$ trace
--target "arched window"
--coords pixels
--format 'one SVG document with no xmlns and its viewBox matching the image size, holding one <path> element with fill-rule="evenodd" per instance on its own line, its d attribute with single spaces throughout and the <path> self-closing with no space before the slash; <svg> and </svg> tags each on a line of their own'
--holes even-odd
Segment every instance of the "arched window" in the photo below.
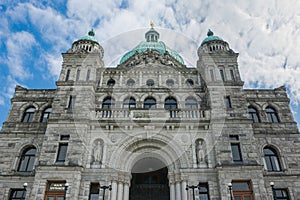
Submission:
<svg viewBox="0 0 300 200">
<path fill-rule="evenodd" d="M 136 108 L 136 100 L 132 97 L 128 98 L 126 98 L 123 103 L 123 108 Z"/>
<path fill-rule="evenodd" d="M 34 117 L 35 109 L 34 107 L 31 107 L 27 109 L 26 110 L 23 116 L 22 121 L 23 122 L 32 122 Z"/>
<path fill-rule="evenodd" d="M 153 87 L 154 85 L 154 81 L 152 79 L 148 79 L 150 80 L 147 80 L 146 85 L 150 87 Z"/>
<path fill-rule="evenodd" d="M 41 120 L 41 122 L 47 122 L 47 121 L 49 118 L 52 111 L 52 108 L 48 108 L 44 110 Z"/>
<path fill-rule="evenodd" d="M 174 86 L 174 81 L 172 79 L 168 79 L 166 82 L 167 86 L 172 87 Z"/>
<path fill-rule="evenodd" d="M 193 87 L 194 85 L 194 81 L 191 79 L 187 79 L 186 81 L 186 85 L 190 87 Z"/>
<path fill-rule="evenodd" d="M 278 116 L 276 110 L 268 106 L 266 109 L 266 113 L 268 121 L 272 123 L 276 123 L 279 122 Z"/>
<path fill-rule="evenodd" d="M 269 147 L 265 147 L 263 150 L 264 156 L 264 161 L 265 169 L 269 171 L 281 171 L 281 168 L 279 160 L 277 153 L 273 148 Z"/>
<path fill-rule="evenodd" d="M 257 110 L 253 107 L 251 106 L 249 106 L 248 109 L 249 118 L 253 120 L 254 124 L 255 123 L 261 122 L 260 121 Z"/>
<path fill-rule="evenodd" d="M 185 108 L 192 109 L 197 109 L 198 107 L 198 105 L 196 99 L 192 97 L 188 97 L 185 101 Z"/>
<path fill-rule="evenodd" d="M 110 97 L 106 97 L 103 101 L 102 106 L 103 109 L 110 109 L 115 107 L 115 100 L 114 99 Z"/>
<path fill-rule="evenodd" d="M 169 97 L 165 99 L 165 106 L 164 104 L 165 109 L 177 109 L 177 103 L 176 99 L 172 97 Z"/>
<path fill-rule="evenodd" d="M 33 170 L 35 159 L 36 152 L 36 148 L 35 147 L 31 147 L 24 150 L 21 156 L 20 161 L 17 172 L 31 172 Z"/>
<path fill-rule="evenodd" d="M 68 69 L 66 74 L 65 81 L 68 81 L 70 77 L 71 70 L 69 69 Z"/>
<path fill-rule="evenodd" d="M 135 81 L 133 79 L 129 79 L 127 82 L 127 86 L 131 86 L 131 87 L 135 85 Z"/>
<path fill-rule="evenodd" d="M 113 87 L 115 84 L 115 80 L 113 79 L 109 79 L 107 83 L 107 84 L 109 87 Z"/>
<path fill-rule="evenodd" d="M 144 104 L 144 108 L 148 109 L 152 108 L 156 108 L 156 100 L 154 98 L 150 97 L 149 97 L 145 99 Z"/>
</svg>

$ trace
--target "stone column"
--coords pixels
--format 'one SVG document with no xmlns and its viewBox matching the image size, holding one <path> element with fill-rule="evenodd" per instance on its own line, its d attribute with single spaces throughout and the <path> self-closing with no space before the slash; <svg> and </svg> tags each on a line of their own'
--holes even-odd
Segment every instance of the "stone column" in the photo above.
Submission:
<svg viewBox="0 0 300 200">
<path fill-rule="evenodd" d="M 117 200 L 117 183 L 114 179 L 112 182 L 111 198 L 111 200 Z"/>
<path fill-rule="evenodd" d="M 175 200 L 175 185 L 176 184 L 172 183 L 170 185 L 170 200 Z"/>
<path fill-rule="evenodd" d="M 193 163 L 193 167 L 196 168 L 197 168 L 197 162 L 196 149 L 195 142 L 193 142 L 192 145 L 192 149 Z"/>
<path fill-rule="evenodd" d="M 123 200 L 123 183 L 121 182 L 118 183 L 117 194 L 117 200 Z"/>
<path fill-rule="evenodd" d="M 181 184 L 181 190 L 182 200 L 187 200 L 187 193 L 186 189 L 187 181 L 182 181 Z"/>
<path fill-rule="evenodd" d="M 126 183 L 124 185 L 124 196 L 123 200 L 129 200 L 129 185 L 130 184 Z"/>
<path fill-rule="evenodd" d="M 143 80 L 142 77 L 142 72 L 140 70 L 139 75 L 139 86 L 142 86 L 143 85 L 142 80 Z"/>
<path fill-rule="evenodd" d="M 103 142 L 103 152 L 102 159 L 101 163 L 102 161 L 101 165 L 102 163 L 101 168 L 105 168 L 106 156 L 107 146 L 105 142 Z"/>
<path fill-rule="evenodd" d="M 122 86 L 123 79 L 123 75 L 121 71 L 120 73 L 119 86 Z"/>
<path fill-rule="evenodd" d="M 176 191 L 175 189 L 176 198 L 174 199 L 179 200 L 181 200 L 181 185 L 179 181 L 177 182 L 176 183 Z"/>
</svg>

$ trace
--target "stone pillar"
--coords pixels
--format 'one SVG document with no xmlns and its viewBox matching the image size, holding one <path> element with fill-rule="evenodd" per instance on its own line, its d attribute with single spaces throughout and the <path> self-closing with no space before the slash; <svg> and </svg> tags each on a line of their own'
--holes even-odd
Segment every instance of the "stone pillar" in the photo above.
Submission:
<svg viewBox="0 0 300 200">
<path fill-rule="evenodd" d="M 187 193 L 186 189 L 187 181 L 182 181 L 181 184 L 181 190 L 182 200 L 187 200 Z"/>
<path fill-rule="evenodd" d="M 123 183 L 121 182 L 118 183 L 117 196 L 117 200 L 123 200 Z"/>
<path fill-rule="evenodd" d="M 170 200 L 175 200 L 175 185 L 176 184 L 172 183 L 170 185 Z"/>
<path fill-rule="evenodd" d="M 178 82 L 180 88 L 182 85 L 181 74 L 180 72 L 178 76 Z"/>
<path fill-rule="evenodd" d="M 119 86 L 122 86 L 123 79 L 123 75 L 121 71 L 120 73 Z"/>
<path fill-rule="evenodd" d="M 196 168 L 197 168 L 197 162 L 196 149 L 195 142 L 193 142 L 192 145 L 192 149 L 193 163 L 193 167 Z"/>
<path fill-rule="evenodd" d="M 177 182 L 176 183 L 176 191 L 175 189 L 176 198 L 174 199 L 179 200 L 181 200 L 181 185 L 179 181 Z"/>
<path fill-rule="evenodd" d="M 106 156 L 106 152 L 107 146 L 105 142 L 103 142 L 103 152 L 102 159 L 101 163 L 102 161 L 101 165 L 102 163 L 101 168 L 105 168 Z"/>
<path fill-rule="evenodd" d="M 139 75 L 139 86 L 142 86 L 143 85 L 142 80 L 143 80 L 142 77 L 142 72 L 140 70 Z"/>
<path fill-rule="evenodd" d="M 130 184 L 126 183 L 124 185 L 124 196 L 123 200 L 129 200 L 129 185 Z"/>
<path fill-rule="evenodd" d="M 117 183 L 114 179 L 112 182 L 111 198 L 111 200 L 117 200 Z"/>
</svg>

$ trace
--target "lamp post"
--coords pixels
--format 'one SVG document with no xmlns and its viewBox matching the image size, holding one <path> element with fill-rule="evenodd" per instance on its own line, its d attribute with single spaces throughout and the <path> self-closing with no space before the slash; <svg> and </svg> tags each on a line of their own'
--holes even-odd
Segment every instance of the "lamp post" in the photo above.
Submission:
<svg viewBox="0 0 300 200">
<path fill-rule="evenodd" d="M 26 181 L 23 185 L 23 187 L 25 191 L 23 194 L 24 195 L 24 199 L 26 199 L 26 195 L 28 183 Z"/>
<path fill-rule="evenodd" d="M 228 183 L 228 188 L 230 195 L 230 200 L 233 200 L 232 191 L 232 183 Z"/>
<path fill-rule="evenodd" d="M 64 190 L 64 200 L 66 200 L 66 195 L 69 185 L 68 183 L 65 183 L 64 188 L 65 192 Z"/>
<path fill-rule="evenodd" d="M 195 194 L 194 190 L 199 187 L 198 186 L 197 184 L 197 186 L 193 185 L 189 186 L 190 185 L 186 185 L 186 190 L 189 191 L 187 190 L 192 189 L 193 195 L 193 200 L 195 200 Z"/>
<path fill-rule="evenodd" d="M 273 199 L 276 200 L 277 198 L 275 194 L 274 186 L 274 182 L 270 182 L 270 187 L 271 185 L 272 191 Z"/>
<path fill-rule="evenodd" d="M 105 196 L 105 190 L 108 189 L 111 191 L 112 190 L 112 186 L 110 185 L 108 186 L 100 186 L 100 189 L 103 189 L 103 196 L 102 200 L 104 200 Z"/>
</svg>

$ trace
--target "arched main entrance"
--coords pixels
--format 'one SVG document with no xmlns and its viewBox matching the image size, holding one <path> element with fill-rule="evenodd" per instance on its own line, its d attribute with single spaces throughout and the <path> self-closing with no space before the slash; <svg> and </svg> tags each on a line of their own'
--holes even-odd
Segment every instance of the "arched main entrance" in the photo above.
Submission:
<svg viewBox="0 0 300 200">
<path fill-rule="evenodd" d="M 155 158 L 149 157 L 148 158 L 144 158 L 138 161 L 134 166 L 132 170 L 132 175 L 129 200 L 170 200 L 170 193 L 168 175 L 168 168 L 159 160 Z"/>
</svg>

